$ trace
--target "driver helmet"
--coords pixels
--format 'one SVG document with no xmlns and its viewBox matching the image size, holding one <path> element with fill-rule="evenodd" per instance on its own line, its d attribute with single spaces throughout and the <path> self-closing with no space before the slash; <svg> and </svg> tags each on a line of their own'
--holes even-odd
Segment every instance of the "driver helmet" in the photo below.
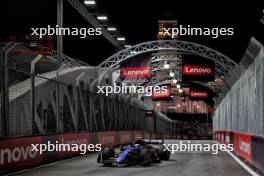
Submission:
<svg viewBox="0 0 264 176">
<path fill-rule="evenodd" d="M 135 148 L 140 148 L 140 144 L 135 144 L 135 146 L 134 144 Z"/>
</svg>

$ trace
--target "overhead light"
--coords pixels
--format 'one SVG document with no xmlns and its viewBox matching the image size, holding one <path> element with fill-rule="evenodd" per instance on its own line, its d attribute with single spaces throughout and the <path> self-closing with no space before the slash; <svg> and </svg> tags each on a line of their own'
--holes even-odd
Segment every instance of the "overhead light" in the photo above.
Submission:
<svg viewBox="0 0 264 176">
<path fill-rule="evenodd" d="M 173 79 L 172 81 L 175 85 L 177 83 L 177 79 Z"/>
<path fill-rule="evenodd" d="M 155 105 L 159 107 L 161 105 L 158 103 Z"/>
<path fill-rule="evenodd" d="M 177 106 L 179 109 L 180 105 L 180 104 L 178 104 Z"/>
<path fill-rule="evenodd" d="M 124 41 L 127 40 L 123 37 L 117 37 L 117 40 L 120 41 Z"/>
<path fill-rule="evenodd" d="M 107 27 L 107 30 L 110 31 L 115 31 L 118 30 L 114 27 Z"/>
<path fill-rule="evenodd" d="M 137 51 L 130 51 L 130 54 L 137 54 Z"/>
<path fill-rule="evenodd" d="M 169 106 L 167 107 L 165 108 L 167 109 L 178 109 L 174 106 Z"/>
<path fill-rule="evenodd" d="M 177 84 L 176 87 L 178 89 L 182 88 L 181 87 L 180 84 Z"/>
<path fill-rule="evenodd" d="M 169 73 L 170 77 L 174 77 L 175 73 L 171 71 Z"/>
<path fill-rule="evenodd" d="M 132 46 L 130 45 L 124 45 L 125 48 L 130 48 Z"/>
<path fill-rule="evenodd" d="M 93 0 L 84 0 L 84 4 L 87 5 L 95 5 L 97 3 Z"/>
<path fill-rule="evenodd" d="M 97 19 L 101 21 L 104 21 L 108 19 L 107 16 L 97 16 Z"/>
<path fill-rule="evenodd" d="M 166 69 L 169 69 L 170 67 L 169 63 L 166 61 L 165 61 L 163 66 L 165 70 Z"/>
<path fill-rule="evenodd" d="M 181 89 L 179 89 L 179 93 L 182 93 L 184 91 Z"/>
</svg>

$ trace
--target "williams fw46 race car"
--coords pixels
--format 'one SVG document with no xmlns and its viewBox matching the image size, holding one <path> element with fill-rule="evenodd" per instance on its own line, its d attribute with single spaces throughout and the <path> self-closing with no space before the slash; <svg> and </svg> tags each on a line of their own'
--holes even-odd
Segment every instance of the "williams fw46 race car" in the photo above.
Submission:
<svg viewBox="0 0 264 176">
<path fill-rule="evenodd" d="M 120 152 L 116 153 L 112 147 L 105 147 L 99 154 L 97 160 L 98 163 L 101 163 L 107 166 L 114 164 L 114 163 L 122 165 L 122 164 L 127 165 L 133 165 L 140 164 L 138 165 L 150 166 L 152 162 L 153 163 L 157 163 L 161 161 L 162 160 L 169 160 L 170 156 L 170 152 L 166 150 L 164 150 L 165 148 L 163 145 L 163 141 L 161 140 L 138 140 L 133 144 L 121 147 Z"/>
</svg>

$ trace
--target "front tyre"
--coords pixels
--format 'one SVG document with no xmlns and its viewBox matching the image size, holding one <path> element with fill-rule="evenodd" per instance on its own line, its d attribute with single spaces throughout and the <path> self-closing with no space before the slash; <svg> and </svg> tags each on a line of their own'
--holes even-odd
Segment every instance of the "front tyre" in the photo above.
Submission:
<svg viewBox="0 0 264 176">
<path fill-rule="evenodd" d="M 148 149 L 144 149 L 141 151 L 141 155 L 143 158 L 143 165 L 146 166 L 150 166 L 152 161 L 151 160 L 151 156 L 152 158 L 151 154 Z"/>
</svg>

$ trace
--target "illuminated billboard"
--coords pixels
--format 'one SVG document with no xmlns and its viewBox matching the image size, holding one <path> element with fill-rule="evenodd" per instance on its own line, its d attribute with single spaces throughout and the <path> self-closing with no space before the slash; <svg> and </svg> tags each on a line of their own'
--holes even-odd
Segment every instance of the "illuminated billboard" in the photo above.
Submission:
<svg viewBox="0 0 264 176">
<path fill-rule="evenodd" d="M 182 75 L 183 73 L 183 75 L 196 76 L 213 76 L 214 74 L 214 67 L 212 66 L 195 65 L 183 65 Z"/>
<path fill-rule="evenodd" d="M 146 66 L 144 67 L 122 67 L 121 70 L 120 75 L 122 79 L 139 78 L 151 78 L 151 68 L 150 66 Z"/>
<path fill-rule="evenodd" d="M 158 89 L 157 87 L 153 89 L 152 95 L 152 99 L 155 100 L 170 100 L 171 98 L 171 86 L 169 85 L 162 85 L 164 86 L 160 86 Z"/>
<path fill-rule="evenodd" d="M 190 90 L 189 94 L 190 98 L 208 98 L 208 92 L 207 91 L 197 90 Z"/>
<path fill-rule="evenodd" d="M 190 57 L 186 57 L 188 58 L 184 58 L 182 62 L 182 80 L 185 81 L 214 81 L 215 79 L 215 63 L 212 61 L 197 57 L 196 58 Z"/>
<path fill-rule="evenodd" d="M 120 76 L 122 82 L 136 83 L 140 83 L 149 82 L 151 78 L 151 56 L 149 55 L 139 55 L 141 56 L 136 56 L 132 58 L 121 63 Z"/>
</svg>

